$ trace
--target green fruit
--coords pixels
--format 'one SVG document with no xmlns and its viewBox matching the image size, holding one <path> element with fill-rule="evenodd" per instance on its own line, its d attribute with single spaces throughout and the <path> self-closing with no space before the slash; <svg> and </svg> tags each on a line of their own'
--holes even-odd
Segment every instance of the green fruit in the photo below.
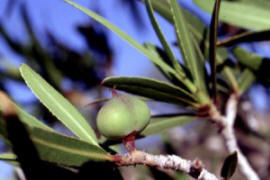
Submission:
<svg viewBox="0 0 270 180">
<path fill-rule="evenodd" d="M 132 105 L 132 109 L 131 110 L 134 117 L 135 120 L 136 118 L 135 127 L 135 131 L 140 132 L 146 127 L 149 122 L 150 118 L 150 110 L 145 102 L 141 101 L 140 99 L 129 96 L 127 96 L 127 100 L 128 98 Z"/>
<path fill-rule="evenodd" d="M 115 139 L 120 139 L 125 137 L 131 133 L 135 131 L 139 133 L 146 127 L 149 122 L 150 118 L 150 110 L 146 104 L 142 101 L 134 97 L 128 96 L 123 96 L 117 95 L 119 96 L 114 97 L 110 100 L 102 107 L 98 113 L 97 118 L 97 126 L 100 133 L 108 138 Z"/>
</svg>

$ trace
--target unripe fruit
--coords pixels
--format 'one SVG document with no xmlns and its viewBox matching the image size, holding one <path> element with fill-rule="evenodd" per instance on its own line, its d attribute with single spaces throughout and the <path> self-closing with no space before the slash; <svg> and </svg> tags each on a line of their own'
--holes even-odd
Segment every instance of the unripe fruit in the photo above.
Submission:
<svg viewBox="0 0 270 180">
<path fill-rule="evenodd" d="M 146 103 L 141 100 L 140 99 L 129 96 L 126 96 L 127 98 L 130 102 L 132 106 L 132 109 L 129 109 L 132 111 L 133 115 L 136 120 L 135 127 L 135 131 L 140 132 L 146 127 L 149 122 L 150 118 L 150 110 L 147 105 Z"/>
<path fill-rule="evenodd" d="M 150 110 L 146 104 L 142 101 L 134 97 L 117 95 L 107 102 L 107 104 L 102 107 L 98 113 L 97 118 L 97 126 L 100 133 L 108 138 L 113 139 L 120 139 L 125 137 L 133 132 L 140 132 L 146 127 L 149 122 L 150 118 Z"/>
</svg>

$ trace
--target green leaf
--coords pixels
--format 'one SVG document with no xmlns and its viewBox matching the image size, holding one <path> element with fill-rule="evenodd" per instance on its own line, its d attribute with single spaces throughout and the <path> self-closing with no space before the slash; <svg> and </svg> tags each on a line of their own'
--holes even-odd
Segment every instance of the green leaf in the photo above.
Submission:
<svg viewBox="0 0 270 180">
<path fill-rule="evenodd" d="M 222 69 L 221 74 L 227 83 L 235 92 L 238 92 L 239 90 L 239 86 L 236 79 L 236 76 L 235 76 L 230 68 L 231 67 L 226 66 Z"/>
<path fill-rule="evenodd" d="M 201 40 L 204 39 L 204 33 L 206 29 L 205 25 L 199 20 L 196 16 L 184 9 L 181 10 L 185 17 L 187 25 L 187 26 L 190 32 L 197 38 Z M 155 11 L 156 11 L 162 16 L 169 22 L 173 24 L 174 24 L 173 16 L 172 15 L 168 1 L 164 0 L 151 0 L 151 3 Z"/>
<path fill-rule="evenodd" d="M 26 124 L 30 127 L 35 127 L 51 131 L 55 131 L 53 129 L 43 123 L 39 120 L 35 118 L 35 117 L 24 111 L 21 107 L 14 103 L 14 105 L 17 111 L 19 117 L 22 122 Z"/>
<path fill-rule="evenodd" d="M 198 45 L 199 44 L 203 43 L 205 47 L 205 51 L 203 52 L 207 52 L 207 57 L 208 55 L 209 43 L 208 38 L 209 40 L 208 36 L 206 38 L 205 35 L 208 35 L 208 29 L 195 15 L 191 13 L 184 9 L 182 9 L 182 11 L 185 17 L 188 29 L 192 34 L 197 41 Z M 173 17 L 171 12 L 169 6 L 168 2 L 165 0 L 151 0 L 153 7 L 157 12 L 171 23 L 173 24 Z M 218 53 L 217 55 L 221 57 L 217 59 L 218 63 L 222 63 L 223 59 L 225 59 L 224 54 L 225 49 L 221 49 L 223 50 L 221 52 L 219 48 Z"/>
<path fill-rule="evenodd" d="M 183 73 L 183 71 L 179 63 L 176 59 L 166 39 L 163 34 L 161 29 L 156 19 L 154 14 L 152 5 L 150 0 L 146 0 L 145 2 L 147 10 L 149 16 L 153 27 L 167 55 L 169 58 L 170 62 L 169 66 L 170 64 L 177 72 L 182 73 Z"/>
<path fill-rule="evenodd" d="M 15 135 L 18 142 L 22 141 L 20 138 L 24 139 L 28 138 L 32 141 L 35 148 L 39 155 L 42 160 L 58 164 L 69 166 L 80 166 L 86 162 L 91 160 L 92 161 L 113 161 L 113 157 L 104 150 L 98 146 L 92 144 L 92 143 L 77 139 L 77 138 L 70 137 L 59 134 L 50 130 L 40 129 L 24 123 L 24 126 L 28 133 L 18 134 L 22 132 L 15 132 L 14 136 Z M 5 120 L 12 122 L 7 119 L 3 120 L 1 117 L 0 125 L 6 130 L 6 124 Z M 13 126 L 13 128 L 18 128 L 16 127 L 23 128 L 20 126 Z M 21 146 L 23 148 L 31 148 L 27 147 Z M 3 135 L 6 136 L 6 133 Z"/>
<path fill-rule="evenodd" d="M 148 43 L 148 42 L 144 44 L 145 48 L 146 48 L 152 53 L 159 57 L 159 59 L 163 60 L 164 62 L 168 63 L 167 60 L 167 58 L 163 57 L 162 56 L 160 53 L 159 49 L 154 44 L 150 43 Z M 174 76 L 170 73 L 168 71 L 164 71 L 164 69 L 162 69 L 159 65 L 155 64 L 154 64 L 159 71 L 169 80 L 172 82 L 175 78 L 175 76 Z"/>
<path fill-rule="evenodd" d="M 38 98 L 42 103 L 44 105 L 64 124 L 75 134 L 81 139 L 89 142 L 93 144 L 98 146 L 97 139 L 93 130 L 87 122 L 75 107 L 66 99 L 59 93 L 50 85 L 39 75 L 35 72 L 28 66 L 25 64 L 21 64 L 20 71 L 22 76 L 28 86 Z"/>
<path fill-rule="evenodd" d="M 270 59 L 257 55 L 259 54 L 251 53 L 249 52 L 240 47 L 237 47 L 233 49 L 233 53 L 234 55 L 240 63 L 241 64 L 245 67 L 249 68 L 252 72 L 253 71 L 256 76 L 256 80 L 265 85 L 269 85 L 270 83 L 270 70 L 269 72 L 270 64 Z"/>
<path fill-rule="evenodd" d="M 0 160 L 4 161 L 14 166 L 19 166 L 19 163 L 17 162 L 17 158 L 15 154 L 11 153 L 2 153 L 4 154 L 0 154 Z"/>
<path fill-rule="evenodd" d="M 217 46 L 216 48 L 217 37 L 218 23 L 219 13 L 221 1 L 220 0 L 216 0 L 215 2 L 214 9 L 212 15 L 210 27 L 209 44 L 210 42 L 209 51 L 209 58 L 211 70 L 212 87 L 212 92 L 214 100 L 215 101 L 216 101 L 217 95 L 217 90 L 216 86 L 217 82 L 216 75 L 216 62 Z"/>
<path fill-rule="evenodd" d="M 14 108 L 14 109 L 22 122 L 26 124 L 30 127 L 36 127 L 47 130 L 54 131 L 54 130 L 40 121 L 30 114 L 26 112 L 18 105 L 11 100 L 5 92 L 1 91 L 0 92 L 0 101 L 1 111 L 7 111 L 10 109 Z M 0 134 L 5 135 L 5 131 L 4 127 L 3 120 L 0 120 Z M 2 109 L 2 108 L 6 108 L 7 109 Z"/>
<path fill-rule="evenodd" d="M 233 175 L 236 169 L 237 165 L 237 152 L 235 152 L 233 153 L 226 158 L 223 164 L 223 166 L 221 170 L 221 176 L 226 179 L 231 178 Z"/>
<path fill-rule="evenodd" d="M 200 47 L 200 44 L 199 44 L 194 36 L 191 36 L 191 39 L 193 43 L 195 51 L 196 58 L 200 67 L 203 67 L 200 72 L 203 77 L 202 79 L 205 79 L 206 69 L 204 63 L 205 65 L 205 60 L 206 60 L 202 51 Z M 210 88 L 206 88 L 208 85 L 206 81 L 202 86 L 201 92 L 206 93 L 204 94 L 208 94 L 208 89 Z"/>
<path fill-rule="evenodd" d="M 255 75 L 251 70 L 247 69 L 245 69 L 242 74 L 243 75 L 239 78 L 238 83 L 239 81 L 239 95 L 241 95 L 254 83 L 256 79 Z"/>
<path fill-rule="evenodd" d="M 245 32 L 228 38 L 224 40 L 218 42 L 217 45 L 220 46 L 225 46 L 227 47 L 232 46 L 236 44 L 242 43 L 253 42 L 257 42 L 270 40 L 270 30 L 263 30 L 261 31 Z"/>
<path fill-rule="evenodd" d="M 148 136 L 149 135 L 155 134 L 159 134 L 169 129 L 174 127 L 183 126 L 194 121 L 195 117 L 195 116 L 190 115 L 186 115 L 182 114 L 184 115 L 177 115 L 169 116 L 163 115 L 165 116 L 160 116 L 152 117 L 150 121 L 150 123 L 142 133 L 142 135 Z"/>
<path fill-rule="evenodd" d="M 206 37 L 205 38 L 205 34 L 207 35 L 209 31 L 207 27 L 195 16 L 191 13 L 185 10 L 183 10 L 184 15 L 187 20 L 189 30 L 197 41 L 196 45 L 195 46 L 195 50 L 197 45 L 202 44 L 204 45 L 204 49 L 203 51 L 205 55 L 205 59 L 208 59 L 209 40 L 208 36 Z M 158 4 L 154 7 L 156 11 L 166 18 L 168 15 L 168 17 L 172 17 L 169 7 L 168 3 L 164 0 L 152 0 L 152 3 Z M 226 65 L 222 70 L 221 74 L 225 79 L 228 84 L 236 91 L 238 90 L 238 86 L 237 81 L 234 75 L 231 71 Z M 227 57 L 227 50 L 224 48 L 218 48 L 217 50 L 217 54 L 216 58 L 217 62 L 217 65 L 224 63 L 224 61 Z M 172 18 L 167 18 L 169 22 L 173 23 L 173 22 Z"/>
<path fill-rule="evenodd" d="M 190 31 L 191 32 L 197 36 L 202 36 L 203 38 L 203 32 L 204 32 L 206 27 L 205 26 L 197 17 L 188 11 L 184 9 L 180 10 L 182 11 L 185 16 L 185 17 L 187 24 L 188 27 Z M 157 12 L 169 22 L 173 24 L 174 22 L 173 18 L 168 1 L 166 0 L 151 0 L 151 3 L 153 7 L 153 9 Z"/>
<path fill-rule="evenodd" d="M 16 155 L 12 153 L 2 153 L 4 154 L 0 154 L 0 160 L 9 161 L 16 161 Z"/>
<path fill-rule="evenodd" d="M 222 4 L 220 12 L 220 20 L 227 23 L 245 28 L 250 29 L 258 30 L 262 30 L 269 29 L 270 27 L 270 21 L 268 17 L 270 17 L 270 12 L 268 8 L 267 7 L 259 6 L 256 5 L 257 2 L 254 4 L 239 1 L 223 1 Z M 208 1 L 200 0 L 193 0 L 199 7 L 206 11 L 210 13 L 212 11 L 215 1 L 213 0 L 206 0 Z"/>
<path fill-rule="evenodd" d="M 81 140 L 70 137 L 65 136 L 54 132 L 41 129 L 37 128 L 28 128 L 27 129 L 31 139 L 41 159 L 49 162 L 69 166 L 76 166 L 78 167 L 89 161 L 111 161 L 113 160 L 112 156 L 102 149 L 96 146 Z M 0 159 L 8 162 L 16 166 L 18 163 L 16 160 L 16 155 L 11 153 L 0 154 Z"/>
<path fill-rule="evenodd" d="M 204 67 L 200 65 L 200 64 L 196 58 L 196 54 L 195 51 L 189 31 L 187 27 L 186 20 L 183 14 L 182 10 L 177 1 L 178 0 L 169 0 L 169 3 L 171 11 L 173 18 L 174 24 L 178 39 L 178 41 L 182 54 L 182 56 L 184 60 L 186 65 L 190 71 L 196 86 L 201 90 L 204 89 L 205 85 L 204 87 L 205 82 L 203 77 L 204 77 L 203 69 Z M 203 102 L 207 100 L 201 99 L 202 103 L 209 103 L 207 102 Z"/>
<path fill-rule="evenodd" d="M 168 2 L 165 0 L 150 0 L 154 10 L 156 11 L 167 20 L 172 23 L 173 23 L 173 17 L 172 17 Z M 144 2 L 146 1 L 141 1 Z"/>
<path fill-rule="evenodd" d="M 253 70 L 258 71 L 264 63 L 265 58 L 254 53 L 251 53 L 247 51 L 240 47 L 237 47 L 233 49 L 233 53 L 234 55 L 240 63 Z"/>
<path fill-rule="evenodd" d="M 160 66 L 156 65 L 156 66 L 161 73 L 171 82 L 182 88 L 187 89 L 191 90 L 189 91 L 195 91 L 193 90 L 197 88 L 194 85 L 183 72 L 178 73 L 181 74 L 181 78 L 180 78 L 177 76 L 167 72 L 163 70 Z M 168 57 L 164 51 L 156 46 L 156 45 L 146 42 L 144 45 L 148 50 L 157 56 L 165 62 L 169 64 L 170 64 Z"/>
<path fill-rule="evenodd" d="M 70 137 L 64 136 L 57 133 L 52 132 L 36 128 L 30 128 L 28 131 L 30 135 L 30 138 L 33 142 L 38 152 L 40 157 L 42 160 L 59 164 L 70 166 L 80 166 L 86 162 L 91 160 L 94 161 L 112 161 L 112 156 L 99 147 L 84 141 Z"/>
<path fill-rule="evenodd" d="M 139 51 L 152 61 L 155 65 L 159 66 L 163 71 L 173 74 L 181 79 L 183 79 L 183 78 L 178 76 L 180 75 L 176 73 L 175 70 L 170 67 L 170 66 L 163 62 L 163 60 L 158 57 L 155 53 L 153 53 L 146 48 L 131 37 L 127 34 L 121 30 L 116 26 L 111 23 L 107 20 L 94 12 L 79 5 L 69 0 L 63 0 L 66 2 L 83 12 L 113 32 L 121 38 L 128 43 L 133 47 Z"/>
<path fill-rule="evenodd" d="M 197 108 L 198 104 L 196 104 L 195 97 L 189 93 L 185 90 L 171 84 L 165 82 L 152 79 L 148 78 L 138 77 L 123 77 L 119 76 L 121 77 L 109 77 L 103 80 L 103 84 L 106 86 L 111 87 L 115 87 L 116 89 L 123 90 L 127 92 L 150 98 L 156 100 L 165 102 L 169 102 L 177 104 L 179 104 L 190 105 Z"/>
<path fill-rule="evenodd" d="M 191 13 L 186 10 L 182 9 L 182 11 L 184 14 L 187 21 L 186 20 L 187 24 L 189 30 L 198 42 L 198 44 L 203 44 L 204 46 L 205 59 L 208 59 L 208 55 L 209 43 L 208 38 L 204 36 L 206 35 L 208 31 L 207 27 L 195 16 Z M 168 2 L 165 0 L 151 0 L 151 2 L 155 11 L 157 11 L 157 12 L 171 23 L 173 23 L 173 20 L 171 12 L 169 6 Z M 236 91 L 238 90 L 238 86 L 237 81 L 234 75 L 229 68 L 225 66 L 221 74 L 225 79 L 228 84 Z M 217 65 L 223 63 L 226 58 L 227 51 L 224 49 L 219 48 L 217 51 Z"/>
<path fill-rule="evenodd" d="M 198 18 L 191 13 L 185 10 L 183 11 L 187 20 L 189 30 L 197 41 L 198 42 L 193 44 L 195 44 L 195 48 L 196 50 L 198 45 L 203 45 L 204 50 L 203 48 L 202 50 L 205 57 L 204 59 L 209 59 L 209 53 L 208 55 L 209 50 L 209 46 L 210 46 L 208 34 L 209 30 Z M 238 90 L 238 86 L 236 78 L 229 68 L 225 65 L 225 66 L 222 71 L 221 74 L 233 90 L 236 91 Z M 224 62 L 227 58 L 228 51 L 224 48 L 218 48 L 217 51 L 216 57 L 216 61 L 217 65 L 225 63 Z M 158 0 L 161 1 L 165 1 L 163 0 Z M 204 35 L 206 34 L 207 36 Z"/>
</svg>

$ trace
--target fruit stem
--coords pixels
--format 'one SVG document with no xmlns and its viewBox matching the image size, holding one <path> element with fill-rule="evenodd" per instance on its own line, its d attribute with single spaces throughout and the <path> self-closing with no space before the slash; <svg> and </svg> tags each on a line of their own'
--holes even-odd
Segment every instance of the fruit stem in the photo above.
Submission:
<svg viewBox="0 0 270 180">
<path fill-rule="evenodd" d="M 114 87 L 110 88 L 111 92 L 113 97 L 115 97 L 119 96 L 116 90 L 116 86 L 112 86 Z"/>
<path fill-rule="evenodd" d="M 132 152 L 136 149 L 135 146 L 135 140 L 138 133 L 135 131 L 131 132 L 130 134 L 123 138 L 123 143 L 126 148 L 128 152 Z"/>
</svg>

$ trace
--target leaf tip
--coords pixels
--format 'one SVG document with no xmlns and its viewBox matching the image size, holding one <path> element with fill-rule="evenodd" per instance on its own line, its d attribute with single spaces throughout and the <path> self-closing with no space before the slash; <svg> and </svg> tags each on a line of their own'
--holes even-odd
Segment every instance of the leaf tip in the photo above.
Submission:
<svg viewBox="0 0 270 180">
<path fill-rule="evenodd" d="M 226 158 L 223 164 L 223 166 L 221 170 L 221 176 L 226 179 L 231 178 L 233 175 L 236 169 L 237 165 L 238 158 L 237 156 L 237 152 L 235 151 Z"/>
</svg>

